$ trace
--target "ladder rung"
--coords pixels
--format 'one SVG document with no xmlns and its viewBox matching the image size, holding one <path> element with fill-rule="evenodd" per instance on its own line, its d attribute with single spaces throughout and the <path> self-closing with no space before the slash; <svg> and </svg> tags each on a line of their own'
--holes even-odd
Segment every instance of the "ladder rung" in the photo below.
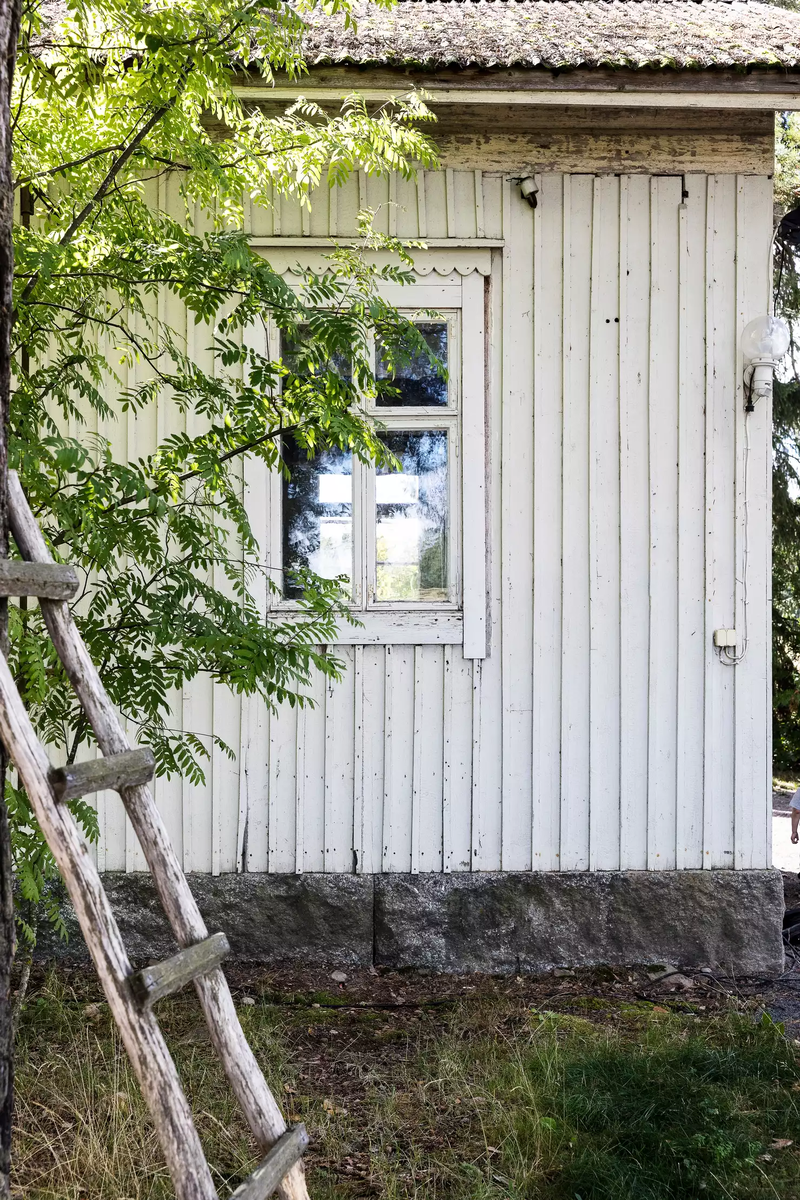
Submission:
<svg viewBox="0 0 800 1200">
<path fill-rule="evenodd" d="M 77 572 L 72 566 L 62 564 L 0 559 L 0 596 L 32 596 L 53 600 L 67 600 L 74 596 L 78 589 L 79 583 Z"/>
<path fill-rule="evenodd" d="M 141 1008 L 149 1008 L 158 1000 L 177 991 L 197 977 L 219 966 L 231 950 L 225 933 L 218 932 L 200 942 L 185 949 L 163 962 L 152 965 L 130 976 L 129 981 L 133 993 Z"/>
<path fill-rule="evenodd" d="M 154 776 L 154 756 L 150 748 L 138 748 L 116 754 L 51 770 L 50 781 L 56 800 L 63 802 L 106 789 L 119 790 L 123 788 L 145 784 Z"/>
<path fill-rule="evenodd" d="M 230 1200 L 267 1200 L 276 1189 L 286 1174 L 302 1156 L 309 1143 L 309 1138 L 304 1125 L 300 1123 L 293 1126 L 276 1142 L 250 1177 L 231 1195 Z"/>
</svg>

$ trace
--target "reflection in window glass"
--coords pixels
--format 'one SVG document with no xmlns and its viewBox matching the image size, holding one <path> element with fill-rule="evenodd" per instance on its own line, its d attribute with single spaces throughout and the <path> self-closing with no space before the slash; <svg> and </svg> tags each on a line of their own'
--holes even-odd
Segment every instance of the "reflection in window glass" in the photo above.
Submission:
<svg viewBox="0 0 800 1200">
<path fill-rule="evenodd" d="M 378 394 L 377 406 L 446 406 L 448 398 L 447 380 L 442 378 L 423 352 L 416 353 L 410 361 L 398 367 L 394 377 L 381 356 L 380 341 L 377 350 L 377 379 L 388 383 L 390 387 L 387 395 Z M 416 325 L 425 341 L 444 368 L 448 368 L 448 327 L 446 322 L 421 322 Z"/>
<path fill-rule="evenodd" d="M 296 375 L 304 374 L 302 358 L 304 347 L 304 339 L 309 335 L 310 327 L 306 324 L 301 324 L 298 328 L 299 338 L 295 341 L 284 332 L 280 334 L 281 357 L 285 365 Z M 335 353 L 327 366 L 345 380 L 349 380 L 351 376 L 351 363 L 345 355 Z M 317 367 L 313 374 L 320 374 L 322 367 Z"/>
<path fill-rule="evenodd" d="M 402 473 L 388 473 L 384 468 L 378 471 L 375 478 L 376 560 L 376 600 L 381 601 L 446 601 L 448 597 L 448 438 L 445 430 L 383 433 L 382 439 L 402 464 Z"/>
<path fill-rule="evenodd" d="M 303 592 L 291 576 L 300 568 L 307 568 L 325 579 L 344 575 L 352 581 L 353 560 L 352 521 L 352 460 L 350 454 L 337 449 L 323 451 L 310 460 L 306 457 L 306 453 L 293 442 L 288 442 L 284 447 L 284 457 L 290 472 L 290 478 L 283 481 L 283 541 L 284 597 L 291 599 L 299 598 Z"/>
</svg>

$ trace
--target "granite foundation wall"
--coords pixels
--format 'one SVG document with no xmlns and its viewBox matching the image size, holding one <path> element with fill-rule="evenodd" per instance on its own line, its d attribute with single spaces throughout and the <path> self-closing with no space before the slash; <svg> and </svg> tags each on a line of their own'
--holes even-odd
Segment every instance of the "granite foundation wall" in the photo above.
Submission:
<svg viewBox="0 0 800 1200">
<path fill-rule="evenodd" d="M 666 962 L 739 974 L 774 974 L 782 969 L 783 880 L 779 871 L 710 870 L 673 872 L 475 873 L 363 876 L 341 874 L 188 876 L 210 931 L 221 929 L 228 934 L 235 959 L 267 965 L 284 960 L 355 966 L 377 965 L 442 972 L 540 972 L 560 966 L 623 965 Z M 150 961 L 172 954 L 176 948 L 148 874 L 108 874 L 103 878 L 133 962 Z M 73 914 L 68 911 L 69 943 L 42 935 L 38 955 L 47 958 L 84 959 L 88 956 Z"/>
</svg>

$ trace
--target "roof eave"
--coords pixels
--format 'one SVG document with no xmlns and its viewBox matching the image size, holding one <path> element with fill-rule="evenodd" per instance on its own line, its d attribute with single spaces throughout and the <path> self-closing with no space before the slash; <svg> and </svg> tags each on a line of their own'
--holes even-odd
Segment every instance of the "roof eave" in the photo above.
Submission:
<svg viewBox="0 0 800 1200">
<path fill-rule="evenodd" d="M 637 69 L 602 66 L 556 69 L 549 67 L 421 67 L 414 64 L 393 65 L 382 63 L 310 63 L 307 75 L 299 80 L 277 75 L 273 86 L 251 74 L 243 75 L 236 89 L 243 98 L 292 99 L 299 95 L 313 94 L 319 100 L 336 100 L 355 90 L 376 100 L 417 88 L 426 90 L 432 102 L 444 104 L 468 103 L 562 105 L 800 110 L 800 67 L 766 66 L 733 69 L 722 67 L 669 68 L 645 67 Z"/>
</svg>

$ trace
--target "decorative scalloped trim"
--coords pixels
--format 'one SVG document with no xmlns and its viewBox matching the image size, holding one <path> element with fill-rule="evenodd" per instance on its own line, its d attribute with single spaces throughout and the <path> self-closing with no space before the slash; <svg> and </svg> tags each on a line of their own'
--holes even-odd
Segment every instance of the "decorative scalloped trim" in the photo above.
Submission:
<svg viewBox="0 0 800 1200">
<path fill-rule="evenodd" d="M 462 277 L 476 272 L 487 277 L 491 272 L 491 250 L 485 247 L 477 248 L 458 247 L 432 249 L 413 253 L 415 273 L 424 278 L 434 273 L 441 276 L 447 276 L 456 273 Z M 296 246 L 289 247 L 256 247 L 279 275 L 287 275 L 300 265 L 316 271 L 323 271 L 327 264 L 324 250 Z M 390 255 L 377 253 L 368 255 L 370 260 L 381 263 L 390 261 Z"/>
</svg>

